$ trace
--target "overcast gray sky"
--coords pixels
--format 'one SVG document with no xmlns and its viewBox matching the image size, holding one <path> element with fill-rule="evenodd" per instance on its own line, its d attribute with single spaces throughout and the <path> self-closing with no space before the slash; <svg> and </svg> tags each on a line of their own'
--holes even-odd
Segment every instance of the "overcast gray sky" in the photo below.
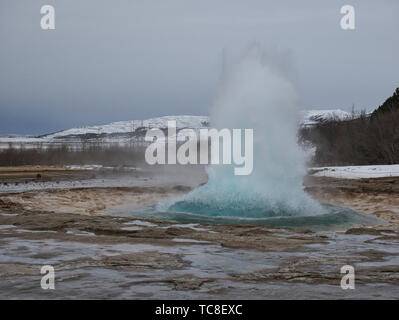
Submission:
<svg viewBox="0 0 399 320">
<path fill-rule="evenodd" d="M 295 68 L 301 102 L 304 108 L 342 108 L 350 111 L 352 103 L 359 109 L 371 110 L 383 102 L 399 85 L 399 43 L 398 39 L 399 21 L 399 0 L 321 1 L 317 0 L 291 1 L 242 0 L 79 0 L 0 0 L 0 133 L 38 134 L 76 126 L 98 124 L 121 120 L 140 119 L 164 115 L 187 114 L 206 115 L 214 99 L 222 67 L 222 52 L 237 56 L 255 40 L 267 48 L 278 48 L 290 53 Z M 340 7 L 346 4 L 354 5 L 356 12 L 356 30 L 346 32 L 340 28 Z M 56 12 L 56 30 L 45 31 L 40 28 L 40 7 L 45 4 L 54 5 Z"/>
</svg>

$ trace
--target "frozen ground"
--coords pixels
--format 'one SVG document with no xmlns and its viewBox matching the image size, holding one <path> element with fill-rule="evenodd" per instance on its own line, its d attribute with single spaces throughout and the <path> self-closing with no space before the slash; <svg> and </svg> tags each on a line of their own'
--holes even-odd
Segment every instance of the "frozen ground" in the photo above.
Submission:
<svg viewBox="0 0 399 320">
<path fill-rule="evenodd" d="M 7 299 L 149 299 L 333 299 L 352 298 L 399 299 L 398 232 L 367 229 L 352 229 L 345 233 L 317 232 L 293 232 L 287 230 L 245 226 L 212 226 L 200 227 L 190 224 L 173 224 L 116 217 L 88 217 L 64 214 L 19 214 L 12 216 L 0 212 L 0 286 L 0 298 Z M 340 288 L 341 266 L 350 264 L 356 269 L 356 290 L 344 290 Z M 44 265 L 52 265 L 55 269 L 55 290 L 42 290 L 40 286 L 40 268 Z"/>
<path fill-rule="evenodd" d="M 391 177 L 399 177 L 399 163 L 394 165 L 380 165 L 358 166 L 348 166 L 326 167 L 316 167 L 310 169 L 313 171 L 317 171 L 312 175 L 322 177 L 328 177 L 348 179 L 372 178 Z"/>
<path fill-rule="evenodd" d="M 101 188 L 122 187 L 145 186 L 148 178 L 143 177 L 137 178 L 125 177 L 123 178 L 117 177 L 113 178 L 99 178 L 83 180 L 61 181 L 35 181 L 27 183 L 9 183 L 6 185 L 0 183 L 0 193 L 17 193 L 30 191 L 49 190 L 65 190 L 85 188 Z"/>
<path fill-rule="evenodd" d="M 4 167 L 0 172 L 0 194 L 15 193 L 20 193 L 32 191 L 85 189 L 143 187 L 153 186 L 155 181 L 158 187 L 183 186 L 192 187 L 196 186 L 199 180 L 201 184 L 206 181 L 206 176 L 203 166 L 184 166 L 179 169 L 173 169 L 173 166 L 169 167 L 166 173 L 162 168 L 156 167 L 149 168 L 125 167 L 120 168 L 114 167 L 106 167 L 99 165 L 92 164 L 83 166 L 77 165 L 62 167 L 46 167 L 34 166 L 18 167 L 18 171 L 13 167 Z M 35 174 L 41 174 L 41 178 L 37 179 Z M 187 174 L 181 175 L 182 169 Z M 180 172 L 180 174 L 175 174 L 175 172 Z M 6 169 L 11 170 L 8 173 Z"/>
<path fill-rule="evenodd" d="M 204 183 L 204 175 L 199 171 L 195 178 L 190 168 L 191 178 L 185 167 L 156 172 L 130 170 L 123 173 L 126 177 L 91 178 L 78 180 L 76 173 L 82 174 L 79 170 L 41 171 L 43 181 L 18 184 L 10 183 L 10 179 L 23 181 L 25 176 L 10 176 L 3 188 L 14 188 L 17 193 L 4 189 L 0 196 L 0 299 L 77 299 L 149 299 L 321 299 L 360 299 L 399 299 L 399 215 L 398 208 L 399 178 L 386 178 L 365 180 L 336 179 L 310 176 L 305 183 L 308 192 L 327 203 L 344 205 L 384 219 L 390 224 L 378 226 L 361 226 L 347 230 L 334 231 L 289 230 L 262 226 L 185 224 L 121 215 L 124 210 L 129 214 L 135 204 L 146 204 L 174 194 L 188 192 L 189 187 Z M 345 265 L 354 265 L 356 274 L 356 290 L 342 290 L 340 286 L 341 275 L 340 268 Z M 56 290 L 41 290 L 40 267 L 49 264 L 55 267 Z M 85 169 L 88 177 L 100 170 L 95 166 Z M 80 181 L 79 185 L 71 186 L 72 181 Z M 34 184 L 38 189 L 28 189 Z"/>
</svg>

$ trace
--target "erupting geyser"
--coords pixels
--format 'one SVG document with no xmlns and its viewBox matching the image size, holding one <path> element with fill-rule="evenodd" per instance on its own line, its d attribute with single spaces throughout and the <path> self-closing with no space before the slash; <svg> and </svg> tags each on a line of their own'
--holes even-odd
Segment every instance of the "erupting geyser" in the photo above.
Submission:
<svg viewBox="0 0 399 320">
<path fill-rule="evenodd" d="M 358 214 L 351 209 L 335 206 L 320 204 L 303 191 L 302 179 L 305 173 L 305 155 L 297 143 L 297 133 L 299 121 L 299 108 L 298 98 L 293 83 L 290 79 L 286 61 L 277 55 L 267 53 L 255 46 L 238 62 L 226 68 L 218 97 L 211 112 L 211 126 L 216 129 L 253 129 L 253 169 L 250 175 L 234 175 L 235 165 L 217 164 L 207 166 L 209 182 L 170 204 L 164 201 L 142 212 L 135 212 L 134 216 L 184 222 L 218 224 L 251 224 L 298 228 L 325 229 L 345 228 L 351 225 L 381 223 L 378 219 Z M 241 149 L 246 151 L 243 140 L 241 140 Z M 240 143 L 239 138 L 231 143 Z"/>
<path fill-rule="evenodd" d="M 254 46 L 239 62 L 226 68 L 219 94 L 211 112 L 211 126 L 218 129 L 227 128 L 253 129 L 254 135 L 253 151 L 254 167 L 251 175 L 245 176 L 235 176 L 231 165 L 212 165 L 207 168 L 209 179 L 207 184 L 195 190 L 171 206 L 169 210 L 194 213 L 210 216 L 229 216 L 255 218 L 319 215 L 325 213 L 325 208 L 312 199 L 303 191 L 302 178 L 305 173 L 305 156 L 297 143 L 297 134 L 300 108 L 295 88 L 289 77 L 285 61 L 261 50 L 258 46 Z"/>
</svg>

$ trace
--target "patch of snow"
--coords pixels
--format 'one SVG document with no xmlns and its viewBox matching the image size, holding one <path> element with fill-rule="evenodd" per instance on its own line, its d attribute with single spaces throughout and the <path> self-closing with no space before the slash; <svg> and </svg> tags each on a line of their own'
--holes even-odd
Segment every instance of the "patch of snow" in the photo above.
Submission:
<svg viewBox="0 0 399 320">
<path fill-rule="evenodd" d="M 101 165 L 96 165 L 92 164 L 94 165 L 71 165 L 65 166 L 66 168 L 74 170 L 94 170 L 103 168 L 103 166 Z"/>
<path fill-rule="evenodd" d="M 33 230 L 21 229 L 17 229 L 16 232 L 21 233 L 57 233 L 57 231 L 49 230 Z"/>
<path fill-rule="evenodd" d="M 189 228 L 196 231 L 209 231 L 209 229 L 199 227 L 198 228 L 199 224 L 189 223 L 185 224 L 174 224 L 166 227 L 162 227 L 162 228 L 167 229 L 174 227 L 187 228 Z"/>
<path fill-rule="evenodd" d="M 135 231 L 142 230 L 142 228 L 138 226 L 131 226 L 127 227 L 122 227 L 121 230 L 130 231 Z"/>
<path fill-rule="evenodd" d="M 313 170 L 318 171 L 314 173 L 313 176 L 328 177 L 348 179 L 372 178 L 389 177 L 399 177 L 399 163 L 394 165 L 378 165 L 356 166 L 347 166 L 325 167 L 315 167 L 310 169 Z"/>
<path fill-rule="evenodd" d="M 177 242 L 187 242 L 198 243 L 202 243 L 206 244 L 211 242 L 208 241 L 202 240 L 191 239 L 185 238 L 173 238 L 172 241 Z"/>
<path fill-rule="evenodd" d="M 347 120 L 351 119 L 352 115 L 351 113 L 344 111 L 340 109 L 330 109 L 328 110 L 306 110 L 302 111 L 302 118 L 301 125 L 304 126 L 310 126 L 319 123 L 331 120 Z"/>
<path fill-rule="evenodd" d="M 138 220 L 134 220 L 134 221 L 123 223 L 126 225 L 134 225 L 150 227 L 156 227 L 159 225 L 156 225 L 156 224 L 145 221 Z"/>
<path fill-rule="evenodd" d="M 65 233 L 78 236 L 95 236 L 95 233 L 85 231 L 81 230 L 70 229 Z"/>
<path fill-rule="evenodd" d="M 146 178 L 134 178 L 126 177 L 124 178 L 113 178 L 101 179 L 99 178 L 83 180 L 49 181 L 38 182 L 34 181 L 24 184 L 0 184 L 0 193 L 17 193 L 29 191 L 42 190 L 56 190 L 65 189 L 88 188 L 94 188 L 98 187 L 102 188 L 111 187 L 124 187 L 141 186 L 146 185 Z"/>
<path fill-rule="evenodd" d="M 17 216 L 20 214 L 16 214 L 12 213 L 14 214 L 4 213 L 0 212 L 0 215 L 5 216 Z"/>
<path fill-rule="evenodd" d="M 0 230 L 5 230 L 13 228 L 15 228 L 15 226 L 13 225 L 0 225 Z"/>
</svg>

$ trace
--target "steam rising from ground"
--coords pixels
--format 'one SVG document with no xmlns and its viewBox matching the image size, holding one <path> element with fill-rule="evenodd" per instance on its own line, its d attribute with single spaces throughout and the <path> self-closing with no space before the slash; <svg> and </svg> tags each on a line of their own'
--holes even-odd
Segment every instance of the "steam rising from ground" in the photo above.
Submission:
<svg viewBox="0 0 399 320">
<path fill-rule="evenodd" d="M 211 112 L 211 126 L 218 129 L 227 128 L 254 129 L 254 168 L 252 174 L 247 176 L 235 176 L 232 165 L 213 165 L 208 167 L 209 180 L 207 184 L 195 190 L 173 205 L 170 209 L 214 216 L 263 217 L 296 216 L 322 214 L 325 209 L 303 192 L 302 178 L 305 173 L 305 155 L 297 144 L 297 133 L 300 109 L 297 94 L 286 67 L 288 62 L 255 46 L 239 61 L 225 69 L 219 94 Z"/>
</svg>

